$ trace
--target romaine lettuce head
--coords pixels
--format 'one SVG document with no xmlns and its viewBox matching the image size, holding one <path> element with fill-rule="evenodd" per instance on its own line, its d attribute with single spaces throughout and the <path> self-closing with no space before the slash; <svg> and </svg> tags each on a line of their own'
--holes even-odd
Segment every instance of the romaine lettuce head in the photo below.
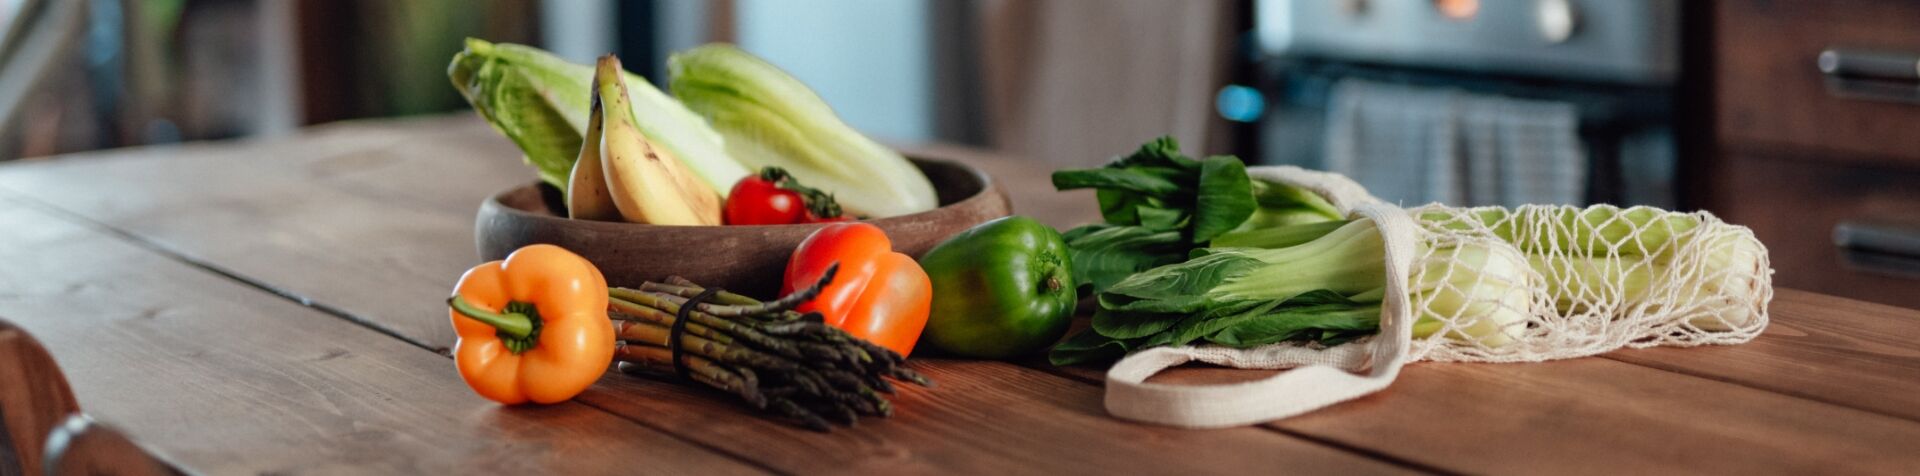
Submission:
<svg viewBox="0 0 1920 476">
<path fill-rule="evenodd" d="M 455 55 L 447 71 L 451 81 L 481 116 L 521 148 L 528 163 L 536 168 L 541 179 L 565 191 L 571 168 L 578 155 L 590 107 L 590 88 L 595 70 L 590 66 L 570 63 L 535 47 L 468 39 L 465 50 Z M 748 169 L 730 155 L 721 135 L 708 125 L 702 118 L 637 75 L 625 73 L 637 128 L 655 145 L 663 147 L 686 163 L 704 181 L 724 197 L 736 182 L 749 174 Z"/>
<path fill-rule="evenodd" d="M 752 167 L 780 166 L 801 182 L 833 194 L 842 206 L 859 216 L 886 217 L 929 210 L 938 206 L 933 186 L 920 170 L 898 153 L 870 139 L 844 123 L 822 99 L 804 84 L 770 63 L 730 45 L 712 44 L 674 54 L 669 58 L 670 90 L 690 109 L 705 117 L 725 138 L 726 147 L 733 157 Z"/>
</svg>

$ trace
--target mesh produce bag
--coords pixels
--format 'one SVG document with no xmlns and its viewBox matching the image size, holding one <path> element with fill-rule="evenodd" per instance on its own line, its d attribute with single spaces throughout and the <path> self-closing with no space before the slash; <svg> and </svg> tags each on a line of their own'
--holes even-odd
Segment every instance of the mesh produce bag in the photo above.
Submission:
<svg viewBox="0 0 1920 476">
<path fill-rule="evenodd" d="M 1764 330 L 1772 291 L 1767 252 L 1747 228 L 1722 222 L 1708 213 L 1678 213 L 1649 208 L 1543 206 L 1459 208 L 1431 205 L 1408 209 L 1383 204 L 1343 176 L 1288 167 L 1256 167 L 1248 170 L 1254 177 L 1313 190 L 1350 216 L 1371 221 L 1381 236 L 1388 280 L 1378 335 L 1331 347 L 1287 342 L 1248 349 L 1209 346 L 1161 347 L 1133 353 L 1108 371 L 1107 409 L 1122 418 L 1186 427 L 1236 426 L 1283 418 L 1371 393 L 1390 385 L 1404 363 L 1426 360 L 1464 362 L 1531 362 L 1589 356 L 1623 348 L 1743 343 Z M 1226 385 L 1193 386 L 1144 383 L 1147 377 L 1166 368 L 1195 361 L 1240 368 L 1292 369 L 1263 380 Z"/>
</svg>

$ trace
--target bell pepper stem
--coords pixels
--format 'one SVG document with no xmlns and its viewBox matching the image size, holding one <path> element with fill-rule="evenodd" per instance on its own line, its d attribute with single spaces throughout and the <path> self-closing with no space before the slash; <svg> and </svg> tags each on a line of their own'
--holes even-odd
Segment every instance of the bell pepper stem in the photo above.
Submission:
<svg viewBox="0 0 1920 476">
<path fill-rule="evenodd" d="M 516 338 L 525 338 L 533 333 L 533 319 L 523 313 L 498 313 L 481 308 L 470 303 L 461 296 L 456 295 L 448 299 L 448 305 L 463 316 L 489 325 L 495 328 L 503 334 Z"/>
</svg>

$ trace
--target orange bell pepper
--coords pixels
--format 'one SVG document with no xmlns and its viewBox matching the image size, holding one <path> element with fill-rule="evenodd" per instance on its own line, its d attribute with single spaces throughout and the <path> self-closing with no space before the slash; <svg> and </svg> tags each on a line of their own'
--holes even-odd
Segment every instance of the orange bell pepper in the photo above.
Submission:
<svg viewBox="0 0 1920 476">
<path fill-rule="evenodd" d="M 456 366 L 464 381 L 479 395 L 507 405 L 530 401 L 545 404 L 570 400 L 600 378 L 610 364 L 616 342 L 608 312 L 609 293 L 605 278 L 590 261 L 554 245 L 531 245 L 515 251 L 504 260 L 485 263 L 470 269 L 460 280 L 449 301 L 451 322 L 458 336 L 453 350 Z"/>
<path fill-rule="evenodd" d="M 831 224 L 813 233 L 798 246 L 788 264 L 781 294 L 785 295 L 816 282 L 830 265 L 839 262 L 837 274 L 816 298 L 798 307 L 801 312 L 819 312 L 827 324 L 843 329 L 850 334 L 906 356 L 910 354 L 926 324 L 931 305 L 932 289 L 929 277 L 911 257 L 892 251 L 891 242 L 884 232 L 874 225 L 856 222 Z"/>
</svg>

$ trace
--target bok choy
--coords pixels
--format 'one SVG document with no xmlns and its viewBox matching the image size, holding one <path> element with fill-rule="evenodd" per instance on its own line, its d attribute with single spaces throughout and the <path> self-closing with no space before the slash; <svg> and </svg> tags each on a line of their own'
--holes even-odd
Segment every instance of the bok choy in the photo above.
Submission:
<svg viewBox="0 0 1920 476">
<path fill-rule="evenodd" d="M 1765 262 L 1766 252 L 1759 242 L 1736 234 L 1688 234 L 1703 225 L 1700 217 L 1647 207 L 1621 208 L 1605 204 L 1588 207 L 1545 207 L 1515 211 L 1499 208 L 1479 208 L 1464 210 L 1430 210 L 1418 218 L 1439 228 L 1455 230 L 1483 229 L 1527 253 L 1529 264 L 1543 277 L 1547 291 L 1556 297 L 1556 310 L 1562 313 L 1586 312 L 1591 303 L 1611 303 L 1623 307 L 1661 306 L 1670 303 L 1698 303 L 1709 297 L 1730 303 L 1751 301 L 1758 289 L 1753 288 L 1760 274 L 1769 272 Z M 1707 305 L 1711 310 L 1688 321 L 1703 330 L 1722 331 L 1747 325 L 1759 315 L 1747 307 L 1731 305 Z M 1677 255 L 1699 256 L 1698 263 L 1675 263 Z M 1680 253 L 1682 247 L 1699 247 L 1705 253 Z M 1676 273 L 1675 266 L 1695 266 L 1693 271 Z"/>
<path fill-rule="evenodd" d="M 1277 224 L 1323 222 L 1342 218 L 1330 204 L 1309 192 L 1284 185 L 1252 181 L 1239 158 L 1219 155 L 1196 160 L 1181 153 L 1179 143 L 1171 137 L 1160 137 L 1100 168 L 1060 170 L 1052 175 L 1057 190 L 1094 188 L 1104 222 L 1085 226 L 1065 232 L 1074 265 L 1073 275 L 1097 293 L 1134 273 L 1186 260 L 1191 249 L 1204 247 L 1218 239 Z"/>
<path fill-rule="evenodd" d="M 1333 227 L 1320 224 L 1292 225 L 1294 236 L 1320 234 L 1306 242 L 1278 248 L 1208 248 L 1191 260 L 1134 274 L 1101 292 L 1091 328 L 1056 347 L 1050 357 L 1056 365 L 1108 360 L 1138 349 L 1203 342 L 1234 347 L 1249 347 L 1285 341 L 1307 341 L 1332 345 L 1377 332 L 1386 283 L 1384 243 L 1376 227 L 1368 220 L 1355 220 Z M 1446 337 L 1496 347 L 1511 343 L 1523 332 L 1531 295 L 1527 261 L 1509 248 L 1468 242 L 1430 251 L 1442 257 L 1412 272 L 1408 291 L 1426 306 L 1414 310 L 1416 338 L 1444 332 Z"/>
</svg>

